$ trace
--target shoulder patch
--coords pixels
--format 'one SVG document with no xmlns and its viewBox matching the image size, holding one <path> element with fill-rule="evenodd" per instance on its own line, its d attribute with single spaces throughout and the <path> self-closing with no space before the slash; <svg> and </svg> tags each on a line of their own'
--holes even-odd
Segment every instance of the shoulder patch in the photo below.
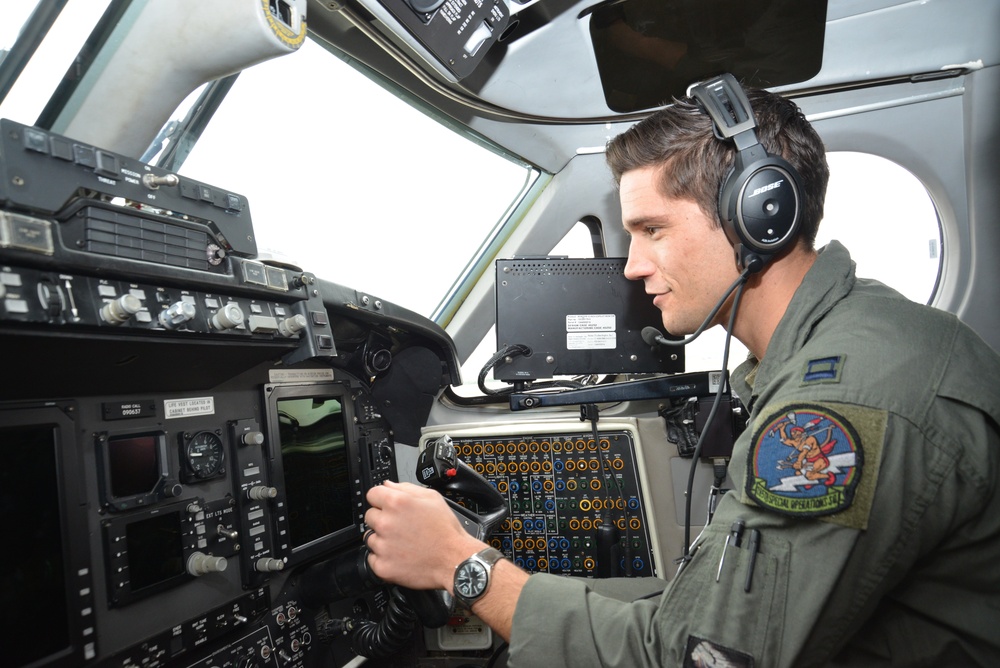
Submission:
<svg viewBox="0 0 1000 668">
<path fill-rule="evenodd" d="M 789 405 L 763 422 L 753 437 L 748 459 L 746 494 L 759 505 L 782 514 L 804 517 L 819 517 L 841 512 L 851 506 L 865 466 L 865 460 L 862 440 L 851 423 L 845 417 L 825 406 L 802 403 Z"/>
</svg>

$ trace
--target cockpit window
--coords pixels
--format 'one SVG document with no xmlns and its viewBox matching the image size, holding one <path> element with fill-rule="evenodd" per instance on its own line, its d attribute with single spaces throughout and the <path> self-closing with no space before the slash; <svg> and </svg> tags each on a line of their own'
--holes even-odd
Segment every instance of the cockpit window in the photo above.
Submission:
<svg viewBox="0 0 1000 668">
<path fill-rule="evenodd" d="M 490 238 L 515 199 L 528 187 L 533 171 L 499 155 L 423 114 L 309 39 L 297 52 L 253 66 L 240 74 L 179 171 L 190 177 L 247 195 L 261 257 L 295 266 L 333 282 L 362 291 L 430 317 Z M 184 118 L 183 108 L 173 118 Z"/>
<path fill-rule="evenodd" d="M 39 2 L 6 2 L 0 22 L 0 117 L 7 118 L 29 125 L 35 125 L 49 101 L 50 94 L 67 78 L 91 32 L 110 4 L 110 0 L 70 0 L 66 2 L 37 1 Z"/>
<path fill-rule="evenodd" d="M 691 82 L 730 71 L 748 86 L 772 87 L 809 80 L 818 72 L 822 62 L 827 1 L 823 0 L 623 0 L 598 4 L 590 19 L 590 33 L 607 104 L 615 112 L 628 112 L 660 106 L 674 97 L 683 95 Z"/>
<path fill-rule="evenodd" d="M 831 171 L 823 221 L 819 227 L 816 243 L 818 249 L 832 239 L 840 241 L 848 248 L 857 266 L 857 276 L 878 280 L 894 288 L 910 299 L 920 303 L 931 303 L 941 270 L 942 234 L 936 208 L 924 185 L 911 173 L 896 163 L 875 155 L 852 152 L 830 152 L 827 156 Z"/>
<path fill-rule="evenodd" d="M 816 247 L 821 248 L 834 239 L 845 245 L 855 262 L 857 277 L 879 280 L 917 303 L 931 303 L 941 269 L 942 234 L 937 211 L 925 187 L 914 175 L 896 163 L 875 155 L 852 152 L 828 152 L 827 157 L 831 173 L 824 210 L 824 218 L 818 229 Z M 716 326 L 686 347 L 686 370 L 691 371 L 719 369 L 721 364 L 726 331 Z M 747 350 L 740 341 L 732 340 L 729 361 L 730 371 L 746 358 Z"/>
</svg>

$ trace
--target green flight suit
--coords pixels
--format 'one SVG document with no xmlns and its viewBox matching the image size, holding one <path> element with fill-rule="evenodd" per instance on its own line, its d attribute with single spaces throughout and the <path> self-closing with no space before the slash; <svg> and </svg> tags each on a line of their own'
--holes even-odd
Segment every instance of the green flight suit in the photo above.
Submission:
<svg viewBox="0 0 1000 668">
<path fill-rule="evenodd" d="M 1000 666 L 1000 357 L 953 315 L 912 303 L 878 282 L 854 278 L 854 262 L 836 241 L 821 251 L 778 325 L 762 362 L 749 361 L 736 370 L 731 385 L 752 411 L 749 427 L 735 444 L 730 471 L 736 489 L 723 497 L 712 522 L 696 540 L 691 560 L 659 597 L 626 603 L 594 592 L 586 580 L 533 574 L 520 596 L 513 621 L 510 655 L 511 667 L 664 666 Z M 733 521 L 744 520 L 740 548 L 731 542 L 720 570 L 720 558 Z M 759 546 L 751 570 L 750 534 L 759 531 Z"/>
</svg>

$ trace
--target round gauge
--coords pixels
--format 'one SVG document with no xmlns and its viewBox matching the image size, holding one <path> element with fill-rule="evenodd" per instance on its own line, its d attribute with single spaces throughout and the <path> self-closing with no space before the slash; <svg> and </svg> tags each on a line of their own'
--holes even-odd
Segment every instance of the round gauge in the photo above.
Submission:
<svg viewBox="0 0 1000 668">
<path fill-rule="evenodd" d="M 209 478 L 221 473 L 224 457 L 224 448 L 222 440 L 217 434 L 207 431 L 203 431 L 195 434 L 188 443 L 185 452 L 188 464 L 193 475 L 198 478 Z"/>
</svg>

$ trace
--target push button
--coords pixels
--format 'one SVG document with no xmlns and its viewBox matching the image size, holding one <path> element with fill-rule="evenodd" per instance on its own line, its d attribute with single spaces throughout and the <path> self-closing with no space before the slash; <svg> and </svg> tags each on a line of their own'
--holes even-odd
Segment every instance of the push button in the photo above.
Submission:
<svg viewBox="0 0 1000 668">
<path fill-rule="evenodd" d="M 65 161 L 73 161 L 73 151 L 72 144 L 67 140 L 57 137 L 52 137 L 50 146 L 52 156 Z"/>
<path fill-rule="evenodd" d="M 73 148 L 74 158 L 74 162 L 79 165 L 92 168 L 96 167 L 96 153 L 94 148 L 78 144 L 74 144 Z"/>
<path fill-rule="evenodd" d="M 48 153 L 48 139 L 45 133 L 31 128 L 24 129 L 23 139 L 24 147 L 31 151 L 46 154 Z"/>
<path fill-rule="evenodd" d="M 95 155 L 95 173 L 101 176 L 118 179 L 120 175 L 120 166 L 118 158 L 114 155 L 98 150 Z"/>
</svg>

